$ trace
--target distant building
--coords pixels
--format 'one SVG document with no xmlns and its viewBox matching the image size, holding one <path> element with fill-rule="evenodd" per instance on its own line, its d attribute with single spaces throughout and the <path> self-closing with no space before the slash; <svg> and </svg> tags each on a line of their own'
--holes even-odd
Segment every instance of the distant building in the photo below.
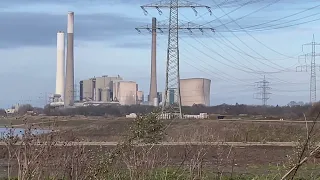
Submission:
<svg viewBox="0 0 320 180">
<path fill-rule="evenodd" d="M 80 101 L 100 101 L 105 102 L 112 101 L 113 96 L 112 92 L 113 84 L 115 81 L 119 81 L 123 80 L 121 76 L 111 77 L 107 76 L 103 76 L 101 77 L 96 77 L 85 80 L 80 81 Z"/>
<path fill-rule="evenodd" d="M 138 83 L 131 81 L 124 81 L 122 77 L 118 76 L 115 77 L 104 76 L 100 77 L 96 77 L 80 81 L 80 102 L 87 102 L 84 104 L 93 104 L 97 105 L 106 104 L 110 104 L 110 102 L 115 102 L 121 105 L 132 105 L 139 104 L 143 103 L 143 92 L 138 90 Z"/>
<path fill-rule="evenodd" d="M 144 100 L 144 96 L 143 91 L 137 91 L 137 104 L 143 104 Z"/>
<path fill-rule="evenodd" d="M 169 104 L 173 104 L 178 102 L 176 92 L 177 94 L 177 90 L 175 89 L 169 89 L 167 93 L 167 101 Z M 162 102 L 161 100 L 162 103 L 165 99 L 165 93 L 161 93 L 162 97 L 161 98 Z M 159 94 L 160 96 L 160 93 Z"/>
<path fill-rule="evenodd" d="M 120 103 L 120 105 L 133 105 L 137 104 L 137 86 L 136 82 L 130 81 L 119 81 L 113 83 L 113 101 L 116 101 Z"/>
</svg>

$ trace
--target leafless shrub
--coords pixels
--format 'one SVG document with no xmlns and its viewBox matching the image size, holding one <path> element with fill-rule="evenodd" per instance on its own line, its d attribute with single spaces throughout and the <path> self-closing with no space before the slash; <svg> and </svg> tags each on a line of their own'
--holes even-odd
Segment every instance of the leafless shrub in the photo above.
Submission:
<svg viewBox="0 0 320 180">
<path fill-rule="evenodd" d="M 45 134 L 38 134 L 34 131 L 40 130 L 27 122 L 25 122 L 24 132 L 20 135 L 16 134 L 16 129 L 10 128 L 7 134 L 2 139 L 6 146 L 8 162 L 8 180 L 16 176 L 19 180 L 32 179 L 57 179 L 62 177 L 66 177 L 69 179 L 86 179 L 87 163 L 89 158 L 87 153 L 85 153 L 83 146 L 73 145 L 69 142 L 58 142 L 57 139 L 58 133 L 52 133 L 48 130 Z"/>
<path fill-rule="evenodd" d="M 314 137 L 316 136 L 315 132 L 315 127 L 318 122 L 318 120 L 320 116 L 320 104 L 318 103 L 313 106 L 313 107 L 310 111 L 310 117 L 314 118 L 311 125 L 310 129 L 309 129 L 307 124 L 306 123 L 307 129 L 307 137 L 303 140 L 305 141 L 299 140 L 300 144 L 297 146 L 297 150 L 295 151 L 296 157 L 295 155 L 293 160 L 291 169 L 281 178 L 285 179 L 291 176 L 292 180 L 294 179 L 299 169 L 308 159 L 317 155 L 320 151 L 320 146 L 319 144 L 315 144 Z"/>
</svg>

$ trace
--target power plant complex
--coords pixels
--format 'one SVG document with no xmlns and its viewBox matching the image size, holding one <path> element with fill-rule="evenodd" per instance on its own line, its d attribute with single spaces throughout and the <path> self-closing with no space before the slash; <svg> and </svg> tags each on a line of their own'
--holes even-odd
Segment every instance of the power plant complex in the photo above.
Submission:
<svg viewBox="0 0 320 180">
<path fill-rule="evenodd" d="M 74 12 L 68 12 L 67 20 L 67 42 L 66 57 L 65 54 L 65 33 L 62 31 L 58 31 L 57 36 L 57 53 L 56 86 L 55 93 L 52 98 L 51 106 L 56 107 L 63 107 L 68 108 L 77 106 L 96 105 L 106 105 L 110 104 L 125 105 L 145 105 L 158 106 L 163 103 L 165 96 L 167 98 L 167 102 L 174 103 L 177 101 L 174 90 L 170 90 L 167 92 L 167 96 L 163 93 L 157 91 L 156 52 L 156 28 L 152 28 L 151 62 L 150 87 L 149 94 L 146 99 L 143 91 L 139 90 L 138 84 L 134 81 L 126 80 L 120 76 L 110 76 L 106 75 L 99 77 L 94 77 L 82 80 L 79 82 L 80 86 L 80 98 L 75 102 L 74 71 Z M 188 79 L 180 79 L 181 106 L 191 106 L 197 104 L 201 104 L 206 106 L 210 106 L 210 92 L 211 80 L 203 78 L 192 78 Z M 156 18 L 152 18 L 152 27 L 156 27 Z"/>
</svg>

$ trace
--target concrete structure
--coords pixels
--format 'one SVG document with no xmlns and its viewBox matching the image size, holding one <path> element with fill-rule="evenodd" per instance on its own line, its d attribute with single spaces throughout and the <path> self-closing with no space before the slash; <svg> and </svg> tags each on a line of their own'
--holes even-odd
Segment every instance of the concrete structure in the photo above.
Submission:
<svg viewBox="0 0 320 180">
<path fill-rule="evenodd" d="M 186 119 L 208 119 L 209 117 L 210 116 L 206 113 L 201 113 L 198 115 L 189 115 L 187 114 L 183 115 L 183 118 Z"/>
<path fill-rule="evenodd" d="M 113 99 L 114 101 L 118 101 L 120 104 L 121 105 L 133 105 L 137 104 L 137 86 L 136 82 L 130 81 L 120 81 L 118 82 L 114 82 L 113 85 Z"/>
<path fill-rule="evenodd" d="M 182 106 L 191 106 L 195 104 L 202 104 L 206 106 L 210 106 L 210 92 L 211 80 L 203 78 L 193 78 L 189 79 L 182 79 L 180 80 L 181 94 L 181 98 Z"/>
<path fill-rule="evenodd" d="M 20 106 L 19 102 L 18 104 L 16 104 L 13 108 L 5 109 L 6 114 L 13 114 L 18 112 L 20 107 Z"/>
<path fill-rule="evenodd" d="M 80 81 L 80 101 L 96 101 L 109 102 L 113 100 L 113 83 L 116 82 L 123 80 L 119 75 L 118 76 L 112 77 L 106 76 L 90 78 L 90 79 Z"/>
<path fill-rule="evenodd" d="M 137 104 L 142 104 L 144 101 L 144 96 L 143 91 L 137 91 Z"/>
<path fill-rule="evenodd" d="M 159 106 L 159 102 L 158 98 L 154 98 L 153 105 L 153 106 L 158 107 Z"/>
<path fill-rule="evenodd" d="M 65 87 L 64 100 L 64 104 L 66 107 L 73 106 L 74 102 L 74 56 L 74 12 L 68 12 L 68 16 L 67 35 L 67 51 L 66 70 L 66 78 Z"/>
<path fill-rule="evenodd" d="M 64 93 L 65 75 L 65 39 L 64 32 L 59 31 L 57 34 L 57 57 L 56 78 L 56 87 L 55 94 L 61 95 L 59 101 L 63 101 L 64 97 Z"/>
<path fill-rule="evenodd" d="M 112 92 L 113 86 L 113 82 L 118 80 L 122 80 L 123 79 L 119 76 L 113 77 L 109 77 L 105 75 L 105 76 L 100 77 L 96 77 L 95 80 L 95 85 L 94 89 L 96 96 L 95 101 L 102 101 L 104 102 L 111 101 L 112 97 L 113 97 Z"/>
<path fill-rule="evenodd" d="M 151 58 L 151 71 L 150 86 L 149 99 L 150 105 L 152 105 L 155 97 L 156 99 L 157 97 L 157 81 L 156 64 L 156 33 L 157 33 L 156 29 L 156 25 L 157 21 L 156 18 L 152 18 L 152 41 Z"/>
<path fill-rule="evenodd" d="M 87 79 L 89 80 L 84 80 L 80 81 L 80 101 L 85 101 L 94 100 L 94 95 L 93 90 L 94 88 L 93 79 Z"/>
</svg>

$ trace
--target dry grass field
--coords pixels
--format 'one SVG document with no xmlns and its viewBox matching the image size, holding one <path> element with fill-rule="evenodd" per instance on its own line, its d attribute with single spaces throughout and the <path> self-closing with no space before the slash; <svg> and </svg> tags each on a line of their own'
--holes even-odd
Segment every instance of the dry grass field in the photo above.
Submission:
<svg viewBox="0 0 320 180">
<path fill-rule="evenodd" d="M 179 172 L 183 169 L 190 174 L 204 172 L 208 172 L 216 174 L 223 174 L 229 177 L 241 175 L 250 179 L 251 177 L 258 176 L 262 179 L 268 179 L 272 176 L 278 179 L 285 173 L 293 162 L 299 149 L 295 147 L 257 146 L 243 147 L 221 146 L 210 146 L 179 145 L 175 146 L 156 146 L 135 148 L 134 152 L 145 152 L 139 157 L 148 162 L 147 164 L 140 164 L 141 168 L 147 166 L 155 169 L 161 167 L 169 167 Z M 164 141 L 175 142 L 262 142 L 302 142 L 306 137 L 307 128 L 305 123 L 289 122 L 263 122 L 211 120 L 175 120 L 173 121 L 164 121 L 165 126 L 170 125 L 166 130 Z M 59 141 L 63 141 L 68 142 L 72 141 L 113 142 L 120 142 L 125 136 L 129 135 L 129 129 L 134 119 L 116 118 L 90 117 L 78 116 L 66 117 L 28 116 L 20 117 L 0 119 L 0 124 L 4 127 L 23 128 L 27 124 L 33 124 L 31 128 L 46 129 L 52 129 L 57 131 Z M 306 177 L 308 174 L 309 180 L 319 176 L 320 161 L 317 157 L 313 157 L 299 172 L 299 177 Z M 100 146 L 85 146 L 81 154 L 94 154 L 95 158 L 105 154 L 115 148 L 110 146 L 98 147 Z M 0 174 L 4 178 L 7 174 L 7 167 L 6 163 L 9 155 L 6 147 L 1 146 Z M 66 153 L 66 149 L 76 147 L 52 147 L 50 153 L 54 154 L 61 154 Z M 123 161 L 121 166 L 127 167 L 136 156 L 127 159 L 130 163 Z M 18 174 L 18 170 L 17 166 L 13 166 L 12 174 Z M 52 162 L 55 166 L 49 167 L 53 169 L 62 167 Z M 313 141 L 318 141 L 320 137 L 314 136 Z M 199 179 L 211 179 L 209 175 Z M 319 129 L 319 125 L 316 125 L 315 129 Z M 71 153 L 75 150 L 69 150 Z"/>
</svg>

